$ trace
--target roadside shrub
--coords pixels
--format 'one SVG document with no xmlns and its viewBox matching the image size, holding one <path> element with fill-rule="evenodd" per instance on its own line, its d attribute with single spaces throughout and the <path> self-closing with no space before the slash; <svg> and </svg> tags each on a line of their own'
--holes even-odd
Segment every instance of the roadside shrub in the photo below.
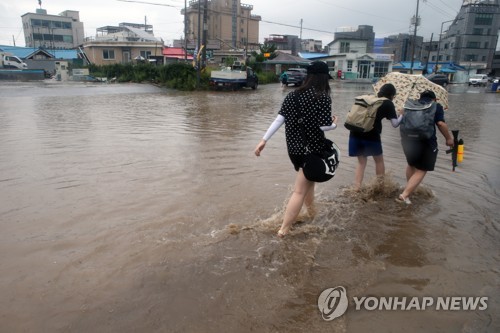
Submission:
<svg viewBox="0 0 500 333">
<path fill-rule="evenodd" d="M 190 64 L 180 63 L 176 63 L 163 66 L 159 68 L 158 75 L 159 82 L 169 88 L 181 90 L 192 90 L 196 89 L 196 71 Z"/>
<path fill-rule="evenodd" d="M 125 64 L 115 64 L 98 66 L 93 64 L 88 67 L 91 75 L 98 77 L 105 77 L 109 80 L 114 78 L 119 82 L 155 82 L 168 88 L 187 91 L 199 89 L 204 90 L 210 87 L 209 82 L 212 68 L 207 67 L 200 72 L 200 81 L 198 87 L 197 80 L 197 70 L 189 63 L 177 63 L 159 66 L 148 63 L 136 64 L 129 63 Z M 254 64 L 260 71 L 256 71 L 259 79 L 259 84 L 263 84 L 279 82 L 279 78 L 272 72 L 261 72 L 259 64 Z"/>
<path fill-rule="evenodd" d="M 275 83 L 279 82 L 279 77 L 273 72 L 261 72 L 257 74 L 259 80 L 259 84 L 262 84 Z"/>
</svg>

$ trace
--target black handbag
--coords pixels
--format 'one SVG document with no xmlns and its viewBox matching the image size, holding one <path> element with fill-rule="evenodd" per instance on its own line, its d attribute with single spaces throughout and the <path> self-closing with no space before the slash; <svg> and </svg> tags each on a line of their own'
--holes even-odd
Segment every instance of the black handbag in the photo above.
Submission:
<svg viewBox="0 0 500 333">
<path fill-rule="evenodd" d="M 324 137 L 324 146 L 322 152 L 318 153 L 314 153 L 309 150 L 304 127 L 303 113 L 298 102 L 297 93 L 294 93 L 295 102 L 299 117 L 298 122 L 300 126 L 302 137 L 306 151 L 303 168 L 304 175 L 308 180 L 316 182 L 324 182 L 329 180 L 334 177 L 337 168 L 339 164 L 339 148 L 334 142 Z"/>
</svg>

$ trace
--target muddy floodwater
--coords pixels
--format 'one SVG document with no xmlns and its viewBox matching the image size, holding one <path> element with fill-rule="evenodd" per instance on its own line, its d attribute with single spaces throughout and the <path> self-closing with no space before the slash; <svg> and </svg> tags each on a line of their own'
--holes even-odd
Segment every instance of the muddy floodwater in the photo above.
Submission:
<svg viewBox="0 0 500 333">
<path fill-rule="evenodd" d="M 407 208 L 394 201 L 405 181 L 406 163 L 399 139 L 399 131 L 385 121 L 382 135 L 387 176 L 384 182 L 375 182 L 373 159 L 368 164 L 364 189 L 358 194 L 351 190 L 356 160 L 347 155 L 348 131 L 341 125 L 355 96 L 371 91 L 371 86 L 332 81 L 333 113 L 340 117 L 340 127 L 326 134 L 341 148 L 341 164 L 333 180 L 317 185 L 317 215 L 312 219 L 304 215 L 286 240 L 275 237 L 296 175 L 286 153 L 283 127 L 269 142 L 259 159 L 252 152 L 278 111 L 284 97 L 292 88 L 282 88 L 279 84 L 261 85 L 258 89 L 235 92 L 177 92 L 149 85 L 64 83 L 50 81 L 31 83 L 0 82 L 0 332 L 431 332 L 500 332 L 500 94 L 462 85 L 448 87 L 450 108 L 445 114 L 450 129 L 458 129 L 465 143 L 464 161 L 453 172 L 443 137 L 438 138 L 440 150 L 435 171 L 428 174 Z M 342 286 L 347 291 L 348 311 L 333 320 L 324 320 L 317 299 L 325 289 Z M 379 299 L 407 297 L 405 305 L 390 310 L 376 308 Z M 456 303 L 447 309 L 436 309 L 437 300 L 453 297 Z M 415 298 L 435 302 L 425 308 L 415 303 L 408 309 L 408 301 Z M 482 301 L 466 310 L 461 300 Z M 358 308 L 356 301 L 363 297 L 371 300 Z"/>
</svg>

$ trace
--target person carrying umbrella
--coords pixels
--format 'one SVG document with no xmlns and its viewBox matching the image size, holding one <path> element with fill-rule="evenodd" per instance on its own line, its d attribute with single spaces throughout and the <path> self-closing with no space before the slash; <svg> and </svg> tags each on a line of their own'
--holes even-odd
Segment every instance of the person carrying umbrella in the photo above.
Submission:
<svg viewBox="0 0 500 333">
<path fill-rule="evenodd" d="M 383 85 L 378 92 L 377 96 L 387 98 L 377 110 L 375 118 L 374 127 L 370 132 L 360 132 L 350 131 L 349 140 L 349 156 L 358 158 L 358 163 L 355 171 L 354 190 L 359 191 L 361 187 L 369 155 L 374 157 L 376 175 L 379 177 L 385 176 L 385 167 L 381 140 L 382 124 L 382 118 L 390 119 L 393 127 L 398 127 L 402 117 L 396 115 L 395 107 L 392 101 L 396 95 L 396 89 L 393 84 L 389 83 Z"/>
<path fill-rule="evenodd" d="M 436 102 L 436 94 L 431 90 L 424 90 L 420 95 L 418 102 L 423 105 L 434 103 L 436 104 L 434 118 L 433 133 L 429 139 L 414 139 L 405 137 L 402 132 L 401 140 L 403 149 L 407 162 L 406 175 L 407 183 L 403 191 L 396 200 L 397 201 L 408 205 L 411 204 L 410 196 L 423 180 L 428 171 L 433 171 L 436 162 L 438 151 L 436 132 L 436 125 L 446 141 L 446 145 L 453 148 L 454 142 L 444 118 L 444 110 L 442 105 Z M 404 127 L 405 120 L 403 119 L 401 126 Z M 404 114 L 404 110 L 400 111 Z"/>
</svg>

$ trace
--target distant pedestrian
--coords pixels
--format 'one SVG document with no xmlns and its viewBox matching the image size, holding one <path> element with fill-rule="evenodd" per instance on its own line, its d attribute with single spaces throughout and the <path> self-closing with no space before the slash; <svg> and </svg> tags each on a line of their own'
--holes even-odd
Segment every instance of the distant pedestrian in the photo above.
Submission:
<svg viewBox="0 0 500 333">
<path fill-rule="evenodd" d="M 406 138 L 402 135 L 401 140 L 405 156 L 408 164 L 406 170 L 406 175 L 407 183 L 404 190 L 396 200 L 402 203 L 411 204 L 410 196 L 423 180 L 428 171 L 433 171 L 436 162 L 438 151 L 438 147 L 436 133 L 436 125 L 446 141 L 446 145 L 450 147 L 454 147 L 454 142 L 444 118 L 444 110 L 441 104 L 436 102 L 436 96 L 433 91 L 427 90 L 420 94 L 419 103 L 423 105 L 432 103 L 435 104 L 435 108 L 434 121 L 431 129 L 433 133 L 430 139 L 418 139 Z M 403 118 L 403 125 L 405 120 Z"/>
<path fill-rule="evenodd" d="M 390 119 L 393 127 L 398 127 L 403 116 L 397 117 L 395 107 L 392 101 L 396 95 L 396 88 L 390 83 L 382 86 L 376 96 L 387 98 L 377 110 L 374 127 L 370 132 L 360 132 L 350 131 L 349 140 L 349 156 L 358 158 L 358 163 L 355 171 L 354 190 L 360 191 L 369 156 L 373 157 L 375 164 L 375 171 L 377 176 L 381 177 L 385 175 L 385 168 L 381 138 L 382 126 L 382 118 Z"/>
<path fill-rule="evenodd" d="M 282 224 L 278 232 L 278 237 L 283 237 L 288 234 L 304 203 L 309 213 L 313 212 L 315 182 L 308 180 L 303 173 L 303 169 L 305 161 L 306 149 L 303 138 L 305 132 L 308 150 L 314 153 L 323 151 L 325 143 L 325 132 L 336 128 L 336 117 L 331 114 L 332 102 L 330 92 L 328 67 L 325 62 L 315 61 L 307 69 L 307 75 L 305 83 L 301 87 L 287 95 L 284 100 L 278 115 L 256 147 L 254 153 L 259 157 L 267 142 L 278 129 L 284 124 L 287 147 L 289 157 L 297 173 L 293 192 L 287 204 Z M 298 104 L 303 112 L 299 111 Z"/>
<path fill-rule="evenodd" d="M 285 86 L 286 87 L 288 83 L 288 75 L 286 71 L 283 71 L 281 75 L 280 74 L 280 78 L 281 86 L 283 87 Z"/>
</svg>

